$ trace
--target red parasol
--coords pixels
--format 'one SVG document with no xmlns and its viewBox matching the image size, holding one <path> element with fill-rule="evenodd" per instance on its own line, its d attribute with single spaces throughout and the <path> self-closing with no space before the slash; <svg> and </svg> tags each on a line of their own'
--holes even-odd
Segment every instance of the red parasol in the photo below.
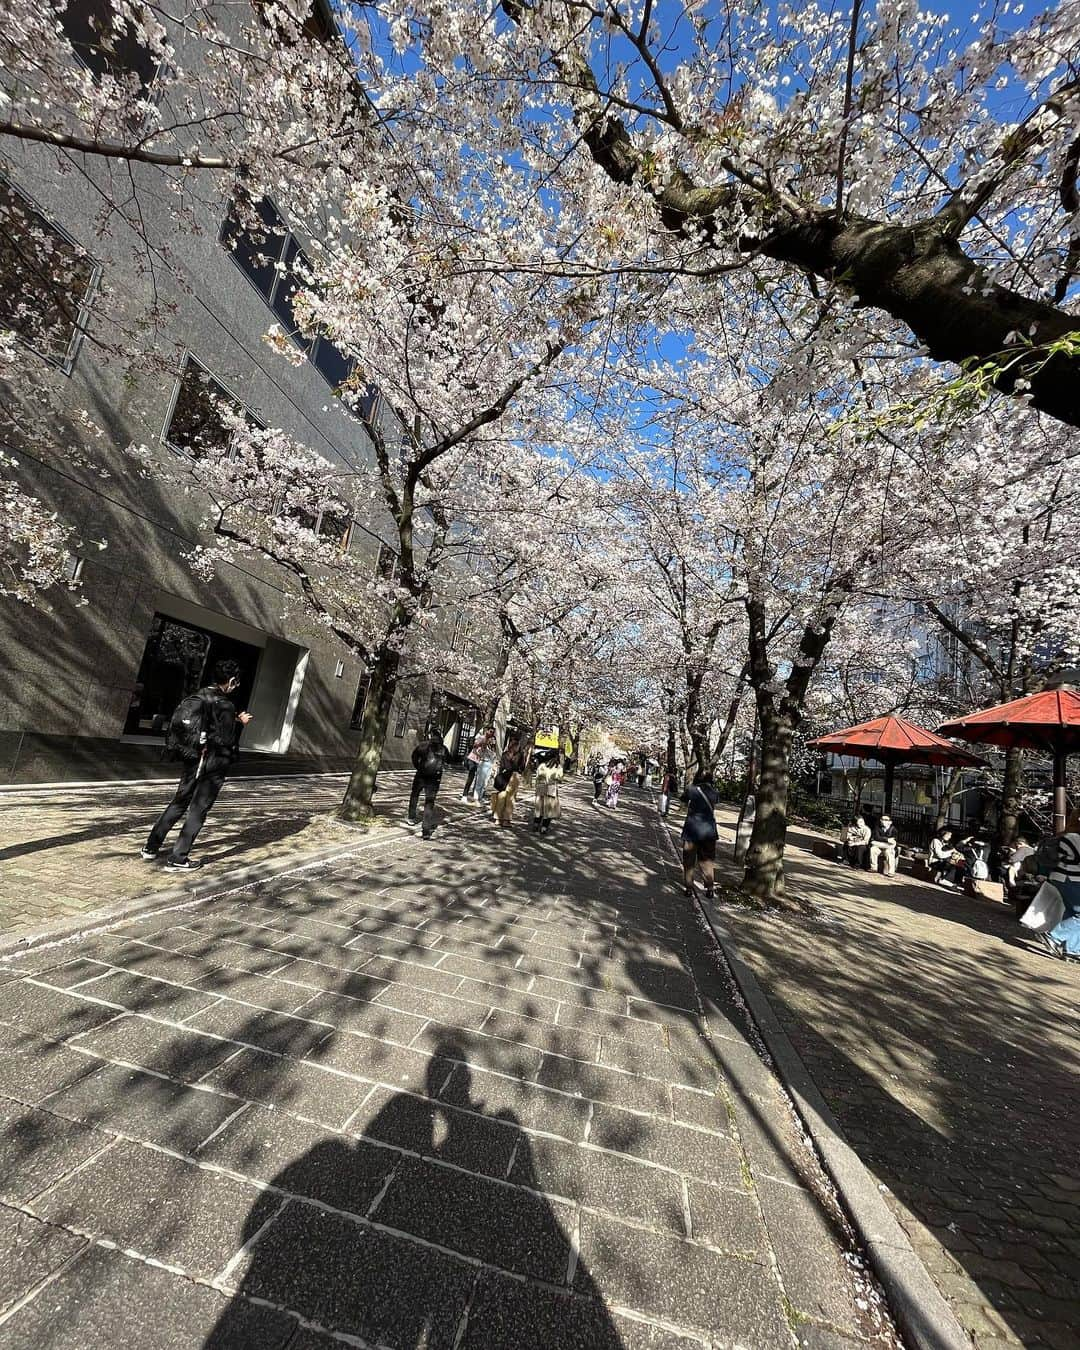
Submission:
<svg viewBox="0 0 1080 1350">
<path fill-rule="evenodd" d="M 830 753 L 865 759 L 875 759 L 885 767 L 884 807 L 886 814 L 891 811 L 895 770 L 899 764 L 914 763 L 960 767 L 979 767 L 985 762 L 940 736 L 896 714 L 892 714 L 831 733 L 807 742 L 811 747 Z"/>
<path fill-rule="evenodd" d="M 1069 754 L 1080 751 L 1080 692 L 1069 686 L 1062 685 L 950 721 L 939 728 L 940 732 L 974 742 L 1039 750 L 1052 756 L 1054 765 L 1054 834 L 1064 833 L 1067 813 L 1066 782 L 1066 759 Z"/>
</svg>

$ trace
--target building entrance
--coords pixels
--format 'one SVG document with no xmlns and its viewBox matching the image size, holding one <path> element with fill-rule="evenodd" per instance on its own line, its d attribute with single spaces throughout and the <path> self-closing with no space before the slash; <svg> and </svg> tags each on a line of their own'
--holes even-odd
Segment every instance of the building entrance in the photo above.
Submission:
<svg viewBox="0 0 1080 1350">
<path fill-rule="evenodd" d="M 247 708 L 250 703 L 262 648 L 158 613 L 154 617 L 140 666 L 123 734 L 131 736 L 163 738 L 172 713 L 182 699 L 208 683 L 217 662 L 226 659 L 236 660 L 240 667 L 240 686 L 232 697 L 238 711 Z"/>
</svg>

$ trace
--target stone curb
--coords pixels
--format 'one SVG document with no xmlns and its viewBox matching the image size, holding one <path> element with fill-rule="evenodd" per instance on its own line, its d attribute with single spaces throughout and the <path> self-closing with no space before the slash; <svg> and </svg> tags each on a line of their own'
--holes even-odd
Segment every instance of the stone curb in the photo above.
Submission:
<svg viewBox="0 0 1080 1350">
<path fill-rule="evenodd" d="M 771 1006 L 755 975 L 739 955 L 725 923 L 713 903 L 703 898 L 700 903 L 778 1072 L 866 1251 L 868 1261 L 886 1293 L 888 1303 L 909 1345 L 917 1350 L 971 1350 L 973 1344 L 916 1253 L 902 1227 L 885 1202 L 869 1170 L 847 1142 L 838 1123 Z"/>
<path fill-rule="evenodd" d="M 335 845 L 239 867 L 182 885 L 133 897 L 111 908 L 99 910 L 57 921 L 32 932 L 0 939 L 0 959 L 28 952 L 78 936 L 91 933 L 129 919 L 192 904 L 281 875 L 288 874 L 343 855 L 362 851 L 386 840 L 411 837 L 410 832 L 402 827 L 380 827 L 378 840 L 371 840 L 367 831 L 355 843 Z"/>
</svg>

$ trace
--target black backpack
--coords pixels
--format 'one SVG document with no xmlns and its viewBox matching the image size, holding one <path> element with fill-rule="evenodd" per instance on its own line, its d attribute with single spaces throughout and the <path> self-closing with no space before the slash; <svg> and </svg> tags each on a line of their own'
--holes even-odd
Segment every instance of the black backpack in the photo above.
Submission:
<svg viewBox="0 0 1080 1350">
<path fill-rule="evenodd" d="M 419 767 L 421 775 L 426 778 L 433 778 L 441 775 L 444 763 L 443 756 L 436 748 L 434 744 L 429 744 L 421 758 Z"/>
<path fill-rule="evenodd" d="M 166 752 L 169 758 L 190 763 L 198 760 L 204 748 L 208 721 L 209 708 L 206 699 L 198 694 L 192 694 L 183 699 L 174 712 L 167 727 L 165 740 Z"/>
</svg>

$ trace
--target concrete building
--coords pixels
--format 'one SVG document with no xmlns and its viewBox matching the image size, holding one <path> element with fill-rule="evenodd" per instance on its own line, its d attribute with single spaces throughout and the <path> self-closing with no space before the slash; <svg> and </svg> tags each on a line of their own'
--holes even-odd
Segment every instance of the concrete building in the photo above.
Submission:
<svg viewBox="0 0 1080 1350">
<path fill-rule="evenodd" d="M 151 445 L 162 455 L 186 454 L 212 418 L 207 390 L 264 424 L 278 427 L 332 461 L 355 467 L 369 461 L 372 449 L 362 422 L 344 412 L 332 391 L 348 371 L 348 360 L 323 339 L 305 347 L 307 360 L 292 366 L 262 340 L 274 319 L 291 329 L 288 265 L 302 244 L 268 201 L 265 252 L 277 248 L 287 270 L 266 269 L 257 251 L 230 237 L 229 183 L 199 182 L 198 230 L 177 231 L 170 211 L 172 187 L 156 169 L 133 166 L 139 208 L 155 251 L 147 258 L 114 218 L 109 235 L 95 230 L 107 171 L 85 157 L 58 174 L 55 154 L 30 144 L 0 145 L 0 201 L 7 229 L 0 264 L 0 327 L 12 326 L 25 338 L 16 379 L 1 387 L 0 446 L 17 455 L 24 484 L 75 528 L 83 543 L 68 562 L 82 589 L 52 592 L 39 609 L 0 599 L 0 783 L 135 779 L 176 774 L 162 754 L 165 723 L 179 699 L 202 683 L 217 658 L 236 658 L 245 674 L 238 698 L 255 716 L 243 735 L 241 773 L 345 770 L 354 758 L 366 680 L 360 663 L 306 620 L 286 575 L 258 560 L 220 568 L 211 580 L 200 579 L 189 564 L 207 503 L 143 477 L 125 449 L 131 443 Z M 384 763 L 404 765 L 431 706 L 457 750 L 478 717 L 473 701 L 414 682 L 399 692 L 390 720 Z M 71 313 L 56 315 L 47 338 L 25 323 L 25 303 L 49 304 L 25 266 L 45 237 L 55 259 L 72 259 L 77 244 L 92 261 L 72 263 Z M 381 569 L 394 564 L 379 522 L 325 519 L 318 525 Z M 126 359 L 111 340 L 150 313 L 154 324 L 146 358 Z M 49 435 L 38 435 L 43 407 L 48 409 Z"/>
</svg>

